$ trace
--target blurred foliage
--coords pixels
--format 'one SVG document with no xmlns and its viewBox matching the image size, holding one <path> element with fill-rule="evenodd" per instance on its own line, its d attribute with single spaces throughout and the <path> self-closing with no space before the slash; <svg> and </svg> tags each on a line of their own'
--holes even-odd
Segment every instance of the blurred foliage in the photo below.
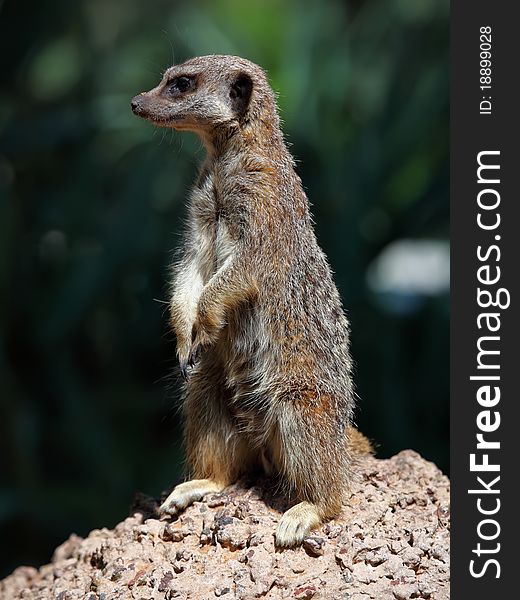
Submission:
<svg viewBox="0 0 520 600">
<path fill-rule="evenodd" d="M 20 564 L 47 562 L 53 547 L 74 531 L 82 535 L 93 527 L 110 526 L 125 516 L 135 490 L 157 495 L 180 477 L 182 458 L 176 401 L 175 347 L 164 310 L 168 264 L 182 224 L 184 199 L 204 150 L 194 137 L 158 130 L 131 115 L 128 103 L 134 94 L 155 85 L 165 67 L 195 54 L 230 53 L 247 57 L 265 67 L 277 92 L 284 128 L 313 206 L 319 240 L 329 257 L 352 324 L 352 341 L 360 403 L 357 424 L 378 443 L 381 457 L 409 446 L 448 469 L 448 294 L 422 299 L 413 311 L 394 313 L 367 287 L 366 268 L 391 241 L 402 238 L 448 238 L 448 1 L 428 0 L 368 0 L 316 2 L 240 0 L 129 3 L 124 0 L 21 2 L 9 0 L 0 5 L 1 73 L 0 112 L 0 451 L 2 458 L 0 501 L 0 538 L 9 555 L 1 561 L 2 574 Z"/>
</svg>

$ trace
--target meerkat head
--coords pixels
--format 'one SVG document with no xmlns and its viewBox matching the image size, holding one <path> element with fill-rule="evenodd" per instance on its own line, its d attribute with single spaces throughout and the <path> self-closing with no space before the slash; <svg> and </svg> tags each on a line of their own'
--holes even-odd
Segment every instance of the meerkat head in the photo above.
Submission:
<svg viewBox="0 0 520 600">
<path fill-rule="evenodd" d="M 134 113 L 153 122 L 156 126 L 192 131 L 205 138 L 210 137 L 215 130 L 224 128 L 239 129 L 255 119 L 278 120 L 274 96 L 263 70 L 255 64 L 239 57 L 220 55 L 211 55 L 191 59 L 180 65 L 173 66 L 167 70 L 158 86 L 133 98 L 131 106 Z"/>
</svg>

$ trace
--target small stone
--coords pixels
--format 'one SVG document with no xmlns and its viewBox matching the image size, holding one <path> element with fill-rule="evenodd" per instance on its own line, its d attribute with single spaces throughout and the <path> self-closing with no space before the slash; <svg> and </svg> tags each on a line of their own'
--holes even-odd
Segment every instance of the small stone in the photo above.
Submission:
<svg viewBox="0 0 520 600">
<path fill-rule="evenodd" d="M 338 537 L 342 533 L 343 529 L 342 525 L 328 523 L 323 527 L 323 531 L 326 536 L 330 539 L 334 539 Z"/>
<path fill-rule="evenodd" d="M 178 550 L 176 553 L 176 560 L 189 561 L 192 557 L 192 553 L 187 550 Z"/>
<path fill-rule="evenodd" d="M 389 555 L 386 549 L 378 549 L 380 550 L 372 551 L 368 552 L 365 557 L 365 561 L 371 565 L 371 566 L 375 567 L 387 561 L 389 557 Z"/>
<path fill-rule="evenodd" d="M 314 536 L 304 538 L 303 545 L 304 548 L 308 554 L 315 557 L 320 556 L 324 554 L 325 539 L 320 537 Z"/>
<path fill-rule="evenodd" d="M 411 598 L 416 597 L 418 591 L 416 586 L 404 584 L 405 585 L 398 585 L 393 588 L 392 591 L 396 600 L 408 600 Z"/>
<path fill-rule="evenodd" d="M 215 539 L 221 546 L 233 551 L 239 550 L 246 547 L 251 534 L 249 526 L 242 521 L 226 516 L 215 518 L 214 527 L 214 533 Z"/>
<path fill-rule="evenodd" d="M 405 548 L 401 554 L 401 558 L 403 562 L 403 564 L 412 569 L 414 569 L 420 564 L 423 553 L 421 549 L 417 547 L 409 547 Z"/>
<path fill-rule="evenodd" d="M 171 587 L 171 583 L 174 577 L 173 573 L 169 571 L 164 574 L 164 575 L 161 579 L 158 587 L 158 591 L 160 592 L 164 592 L 168 591 Z"/>
<path fill-rule="evenodd" d="M 201 532 L 199 540 L 201 545 L 205 545 L 212 544 L 214 540 L 213 539 L 213 534 L 210 528 L 204 528 Z"/>
<path fill-rule="evenodd" d="M 185 566 L 181 563 L 178 561 L 174 561 L 172 565 L 173 569 L 176 574 L 180 574 L 181 573 L 185 570 Z"/>
<path fill-rule="evenodd" d="M 344 569 L 346 570 L 342 573 L 342 577 L 345 582 L 349 584 L 353 582 L 354 580 L 352 573 L 349 569 Z"/>
<path fill-rule="evenodd" d="M 317 591 L 316 587 L 310 584 L 309 585 L 305 585 L 298 587 L 294 590 L 294 597 L 300 600 L 308 600 L 314 597 Z"/>
<path fill-rule="evenodd" d="M 167 542 L 179 542 L 183 540 L 188 534 L 187 530 L 176 528 L 172 524 L 168 523 L 165 526 L 160 535 L 161 539 Z"/>
<path fill-rule="evenodd" d="M 449 522 L 450 516 L 450 507 L 447 505 L 440 505 L 437 510 L 437 517 L 439 521 L 440 524 L 444 527 L 446 527 Z"/>
<path fill-rule="evenodd" d="M 233 518 L 228 516 L 220 516 L 215 519 L 214 524 L 215 529 L 223 528 L 227 525 L 229 525 L 233 524 Z"/>
<path fill-rule="evenodd" d="M 256 534 L 252 535 L 249 541 L 249 545 L 250 547 L 257 546 L 261 545 L 263 542 L 263 536 L 259 534 Z"/>
<path fill-rule="evenodd" d="M 240 501 L 234 513 L 234 516 L 238 519 L 242 520 L 251 512 L 249 503 L 245 501 Z"/>
<path fill-rule="evenodd" d="M 350 550 L 347 546 L 343 546 L 338 549 L 335 555 L 335 559 L 339 564 L 342 569 L 352 566 L 352 558 Z"/>
<path fill-rule="evenodd" d="M 119 581 L 120 578 L 121 580 L 122 575 L 126 569 L 124 566 L 119 566 L 114 569 L 112 574 L 110 578 L 111 581 L 115 582 Z"/>
<path fill-rule="evenodd" d="M 206 501 L 207 506 L 210 508 L 221 506 L 228 503 L 229 499 L 229 498 L 226 494 L 218 493 L 219 494 L 214 494 L 208 497 Z"/>
</svg>

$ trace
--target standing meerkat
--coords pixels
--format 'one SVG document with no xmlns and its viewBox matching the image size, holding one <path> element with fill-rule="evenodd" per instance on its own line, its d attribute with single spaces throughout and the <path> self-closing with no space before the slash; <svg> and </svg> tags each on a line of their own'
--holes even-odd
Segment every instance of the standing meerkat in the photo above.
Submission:
<svg viewBox="0 0 520 600">
<path fill-rule="evenodd" d="M 327 260 L 316 240 L 307 199 L 282 135 L 274 94 L 263 70 L 254 63 L 235 56 L 214 55 L 194 58 L 168 69 L 157 87 L 132 99 L 132 112 L 160 126 L 195 132 L 205 144 L 207 155 L 189 199 L 187 227 L 181 257 L 172 270 L 171 324 L 175 332 L 181 373 L 186 381 L 184 405 L 186 454 L 194 479 L 178 485 L 160 507 L 161 512 L 174 514 L 209 493 L 219 492 L 245 474 L 259 467 L 279 477 L 288 495 L 299 501 L 282 515 L 274 538 L 278 547 L 300 544 L 310 530 L 338 513 L 352 474 L 352 455 L 370 451 L 370 443 L 351 426 L 354 398 L 349 350 L 349 328 Z"/>
</svg>

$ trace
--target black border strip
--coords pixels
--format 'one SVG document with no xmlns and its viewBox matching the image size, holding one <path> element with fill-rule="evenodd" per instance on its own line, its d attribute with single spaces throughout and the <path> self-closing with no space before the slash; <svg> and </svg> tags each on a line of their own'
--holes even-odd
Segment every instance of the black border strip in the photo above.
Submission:
<svg viewBox="0 0 520 600">
<path fill-rule="evenodd" d="M 505 0 L 472 1 L 452 0 L 451 7 L 451 291 L 452 300 L 451 351 L 451 396 L 452 564 L 451 598 L 455 600 L 501 598 L 514 597 L 518 575 L 516 544 L 519 498 L 520 469 L 516 462 L 519 455 L 520 427 L 518 412 L 520 397 L 515 377 L 520 371 L 520 331 L 518 313 L 520 266 L 520 220 L 515 218 L 520 200 L 517 180 L 520 176 L 520 153 L 518 147 L 520 99 L 518 77 L 520 22 L 513 13 L 516 3 Z M 480 89 L 481 27 L 491 27 L 491 90 Z M 479 287 L 497 295 L 499 287 L 507 290 L 510 296 L 509 308 L 478 306 L 477 291 Z M 501 154 L 481 155 L 481 161 L 501 165 L 499 170 L 481 170 L 481 179 L 500 179 L 500 183 L 478 182 L 478 154 L 487 151 L 497 151 Z M 482 432 L 477 421 L 480 412 L 481 427 L 496 430 L 482 433 L 486 441 L 500 441 L 500 449 L 477 449 L 477 434 Z M 470 454 L 475 454 L 475 463 L 482 463 L 486 453 L 490 464 L 498 466 L 500 471 L 470 471 Z M 499 368 L 478 368 L 478 338 L 482 349 L 498 350 L 501 354 L 481 354 L 481 363 Z M 496 190 L 482 193 L 481 203 L 492 205 L 492 198 L 501 200 L 496 209 L 484 210 L 478 206 L 478 194 L 484 190 Z M 490 231 L 479 227 L 477 220 L 480 211 L 483 224 L 493 224 L 500 213 L 500 225 Z M 489 269 L 480 270 L 481 279 L 494 279 L 500 267 L 500 280 L 494 285 L 478 281 L 478 269 L 487 265 Z M 491 95 L 491 114 L 480 114 L 480 102 Z M 498 318 L 482 318 L 478 329 L 479 313 L 498 313 Z M 495 386 L 500 388 L 500 400 L 493 406 L 496 397 Z M 497 332 L 489 332 L 488 324 L 495 326 L 501 325 Z M 491 538 L 501 529 L 495 539 L 481 539 L 478 532 L 479 524 L 481 535 Z M 502 291 L 500 304 L 505 306 L 507 295 Z M 501 378 L 471 380 L 471 376 Z M 496 336 L 500 339 L 482 340 L 483 336 Z M 487 296 L 483 293 L 480 304 L 485 304 Z M 470 575 L 472 559 L 474 573 L 481 577 Z M 488 493 L 477 476 L 489 487 Z M 487 384 L 493 395 L 485 394 Z M 501 479 L 491 484 L 498 475 Z"/>
</svg>

